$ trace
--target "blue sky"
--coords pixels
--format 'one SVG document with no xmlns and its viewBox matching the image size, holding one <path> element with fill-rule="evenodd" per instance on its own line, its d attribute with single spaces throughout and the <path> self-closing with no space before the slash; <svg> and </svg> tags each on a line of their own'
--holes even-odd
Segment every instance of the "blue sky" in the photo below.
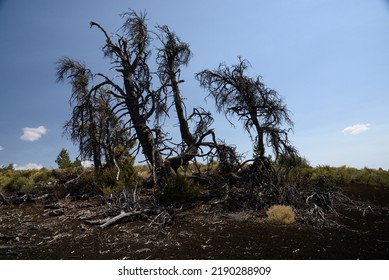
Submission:
<svg viewBox="0 0 389 280">
<path fill-rule="evenodd" d="M 186 81 L 182 90 L 186 98 L 188 107 L 202 106 L 209 109 L 213 108 L 212 100 L 203 101 L 206 93 L 193 78 L 195 73 L 207 68 L 214 69 L 221 61 L 230 64 L 236 63 L 239 55 L 251 61 L 250 75 L 262 75 L 266 85 L 278 91 L 292 113 L 295 129 L 291 139 L 302 155 L 314 165 L 351 166 L 389 169 L 389 1 L 381 0 L 247 0 L 243 1 L 209 0 L 184 1 L 174 0 L 157 1 L 141 0 L 70 0 L 64 1 L 42 0 L 0 0 L 0 97 L 0 165 L 16 164 L 18 168 L 41 166 L 56 168 L 55 159 L 62 148 L 67 148 L 73 159 L 77 156 L 77 149 L 62 133 L 62 125 L 69 118 L 71 110 L 68 101 L 70 94 L 70 85 L 55 83 L 55 62 L 64 55 L 82 61 L 95 72 L 107 72 L 109 61 L 102 56 L 101 47 L 104 42 L 102 34 L 96 29 L 89 29 L 90 20 L 98 22 L 111 32 L 117 31 L 122 22 L 118 15 L 130 9 L 147 12 L 150 28 L 157 24 L 167 24 L 183 41 L 188 42 L 194 55 L 189 66 L 181 75 Z M 218 137 L 237 145 L 240 152 L 251 154 L 251 142 L 239 124 L 233 129 L 222 116 L 215 113 L 215 129 Z"/>
</svg>

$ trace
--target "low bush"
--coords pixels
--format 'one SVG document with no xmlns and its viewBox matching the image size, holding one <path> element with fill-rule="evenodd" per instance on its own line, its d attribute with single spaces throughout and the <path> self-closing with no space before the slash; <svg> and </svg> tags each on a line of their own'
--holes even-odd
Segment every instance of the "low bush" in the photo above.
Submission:
<svg viewBox="0 0 389 280">
<path fill-rule="evenodd" d="M 117 169 L 114 167 L 106 167 L 98 174 L 96 176 L 97 184 L 98 184 L 100 188 L 108 188 L 113 189 L 118 187 L 119 184 L 121 188 L 122 186 L 122 182 L 118 182 L 116 179 Z"/>
<path fill-rule="evenodd" d="M 267 222 L 275 224 L 283 224 L 285 225 L 294 223 L 295 221 L 296 216 L 292 208 L 293 207 L 282 205 L 273 205 L 268 209 L 266 213 L 267 215 Z"/>
<path fill-rule="evenodd" d="M 21 174 L 20 174 L 17 176 L 12 177 L 12 178 L 4 188 L 8 193 L 18 192 L 27 193 L 31 192 L 34 186 L 34 183 L 32 179 L 28 177 L 26 177 Z"/>
<path fill-rule="evenodd" d="M 87 194 L 89 195 L 100 194 L 100 189 L 94 171 L 91 169 L 87 169 L 80 167 L 76 168 L 72 167 L 71 168 L 57 169 L 52 171 L 52 175 L 57 181 L 56 190 L 55 188 L 54 192 L 58 197 L 62 197 L 70 194 L 73 198 L 77 198 L 82 195 Z"/>
<path fill-rule="evenodd" d="M 41 183 L 43 184 L 48 182 L 46 181 L 49 181 L 52 175 L 52 172 L 49 170 L 45 168 L 41 168 L 43 169 L 37 170 L 31 174 L 31 177 L 35 184 L 39 184 Z"/>
<path fill-rule="evenodd" d="M 97 175 L 97 183 L 99 186 L 101 191 L 104 196 L 109 196 L 114 193 L 122 191 L 124 189 L 130 189 L 135 188 L 136 184 L 140 180 L 136 170 L 133 164 L 133 160 L 134 159 L 130 158 L 119 161 L 120 167 L 121 165 L 119 174 L 116 166 L 108 166 L 103 169 L 100 174 Z"/>
<path fill-rule="evenodd" d="M 75 182 L 71 184 L 69 184 L 67 188 L 72 196 L 76 198 L 80 196 L 85 194 L 89 195 L 100 194 L 100 189 L 98 183 L 96 182 L 96 178 L 95 174 L 93 170 L 90 170 L 84 169 Z"/>
<path fill-rule="evenodd" d="M 163 190 L 159 197 L 159 201 L 164 204 L 185 203 L 192 202 L 198 198 L 200 193 L 200 189 L 198 185 L 195 184 L 186 177 L 181 175 L 177 175 L 169 180 Z"/>
</svg>

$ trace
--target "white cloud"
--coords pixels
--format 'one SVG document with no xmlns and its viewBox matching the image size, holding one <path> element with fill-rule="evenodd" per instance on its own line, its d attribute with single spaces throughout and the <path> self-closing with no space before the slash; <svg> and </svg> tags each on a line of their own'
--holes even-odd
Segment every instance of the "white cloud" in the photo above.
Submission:
<svg viewBox="0 0 389 280">
<path fill-rule="evenodd" d="M 42 136 L 46 134 L 47 130 L 44 126 L 40 126 L 36 128 L 28 128 L 30 127 L 23 128 L 23 134 L 20 138 L 21 140 L 28 141 L 34 141 L 39 140 Z"/>
<path fill-rule="evenodd" d="M 343 134 L 349 134 L 353 135 L 361 133 L 367 131 L 369 128 L 370 124 L 368 124 L 360 123 L 355 125 L 349 126 L 347 127 L 342 130 Z"/>
<path fill-rule="evenodd" d="M 0 145 L 0 151 L 4 150 L 3 146 Z"/>
<path fill-rule="evenodd" d="M 89 160 L 84 160 L 86 161 L 81 161 L 81 166 L 85 168 L 89 168 L 93 166 L 93 162 Z"/>
<path fill-rule="evenodd" d="M 34 163 L 28 163 L 28 164 L 21 166 L 20 166 L 16 164 L 13 165 L 14 169 L 17 170 L 25 170 L 38 169 L 42 169 L 43 167 L 42 165 Z"/>
</svg>

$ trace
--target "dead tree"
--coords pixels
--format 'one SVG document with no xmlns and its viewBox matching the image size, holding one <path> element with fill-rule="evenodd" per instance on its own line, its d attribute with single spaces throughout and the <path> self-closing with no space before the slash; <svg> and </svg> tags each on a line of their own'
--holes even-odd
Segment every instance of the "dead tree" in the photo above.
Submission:
<svg viewBox="0 0 389 280">
<path fill-rule="evenodd" d="M 255 146 L 254 151 L 256 156 L 265 157 L 265 147 L 266 141 L 272 149 L 277 158 L 280 154 L 289 155 L 293 155 L 296 151 L 288 141 L 288 133 L 293 127 L 293 123 L 289 116 L 289 112 L 284 104 L 282 99 L 275 90 L 270 89 L 265 86 L 260 76 L 253 78 L 247 76 L 245 72 L 249 66 L 249 62 L 239 57 L 239 63 L 230 67 L 224 64 L 220 64 L 216 70 L 204 70 L 195 75 L 199 81 L 201 86 L 207 89 L 209 93 L 214 99 L 219 112 L 223 111 L 227 119 L 231 122 L 231 117 L 237 117 L 239 121 L 243 122 L 244 129 L 248 132 L 251 138 L 255 140 Z M 281 128 L 284 123 L 290 128 Z"/>
<path fill-rule="evenodd" d="M 96 75 L 104 80 L 92 88 L 91 92 L 95 91 L 103 87 L 109 87 L 108 93 L 117 99 L 117 104 L 112 108 L 119 114 L 120 112 L 120 118 L 126 118 L 128 129 L 135 132 L 133 134 L 138 141 L 146 158 L 152 165 L 157 178 L 162 180 L 172 176 L 175 172 L 164 159 L 157 146 L 157 139 L 153 132 L 153 128 L 149 126 L 149 121 L 154 115 L 159 104 L 164 103 L 163 93 L 161 88 L 154 90 L 152 88 L 152 75 L 148 64 L 148 60 L 150 56 L 149 44 L 150 40 L 150 34 L 147 28 L 145 14 L 139 15 L 132 11 L 122 15 L 125 21 L 121 29 L 123 34 L 115 34 L 116 42 L 100 24 L 91 21 L 91 27 L 96 27 L 105 35 L 105 44 L 103 48 L 105 56 L 109 57 L 115 71 L 119 73 L 119 77 L 124 87 L 119 86 L 119 82 L 101 73 Z"/>
<path fill-rule="evenodd" d="M 124 127 L 138 144 L 146 159 L 152 167 L 154 182 L 162 185 L 171 177 L 175 175 L 178 168 L 186 164 L 196 157 L 206 155 L 210 150 L 214 151 L 216 145 L 214 131 L 209 128 L 213 121 L 211 114 L 200 108 L 195 108 L 191 114 L 187 115 L 179 84 L 184 82 L 180 77 L 180 67 L 187 65 L 191 56 L 189 45 L 180 41 L 178 37 L 165 26 L 157 27 L 157 33 L 148 30 L 145 14 L 139 14 L 131 11 L 122 15 L 124 19 L 124 23 L 119 33 L 109 34 L 99 23 L 91 22 L 90 26 L 96 28 L 101 31 L 105 38 L 105 43 L 103 47 L 104 55 L 111 60 L 112 69 L 118 74 L 114 77 L 110 77 L 102 73 L 91 75 L 81 63 L 72 60 L 60 61 L 59 65 L 65 65 L 69 61 L 70 67 L 60 68 L 58 78 L 63 79 L 65 74 L 70 73 L 70 77 L 74 77 L 72 71 L 78 71 L 86 74 L 80 76 L 82 83 L 78 79 L 72 84 L 78 88 L 82 84 L 82 92 L 86 100 L 90 100 L 102 92 L 111 97 L 112 111 L 123 123 Z M 181 143 L 175 144 L 168 138 L 168 133 L 164 131 L 159 123 L 163 116 L 167 116 L 172 107 L 177 115 L 180 129 Z M 157 49 L 156 61 L 158 67 L 156 71 L 151 71 L 149 67 L 151 54 L 150 45 L 153 36 L 159 39 L 161 47 Z M 86 93 L 85 89 L 92 77 L 96 83 Z M 87 108 L 79 108 L 84 115 Z M 155 83 L 154 77 L 158 77 L 159 83 Z M 206 141 L 207 136 L 212 140 Z"/>
<path fill-rule="evenodd" d="M 176 147 L 176 156 L 169 157 L 168 160 L 172 168 L 176 170 L 180 167 L 186 165 L 194 158 L 200 155 L 199 149 L 205 146 L 212 149 L 215 145 L 215 142 L 210 143 L 203 140 L 208 136 L 214 136 L 213 130 L 209 128 L 213 122 L 213 118 L 209 112 L 205 112 L 202 108 L 194 108 L 191 115 L 187 116 L 183 99 L 180 89 L 179 84 L 185 82 L 180 77 L 181 67 L 187 65 L 191 57 L 191 52 L 188 44 L 182 41 L 166 26 L 157 26 L 159 33 L 158 38 L 163 46 L 158 49 L 157 59 L 158 67 L 158 76 L 162 84 L 164 85 L 163 90 L 167 96 L 172 96 L 172 102 L 178 119 L 181 138 L 182 142 L 179 148 L 179 154 Z M 196 124 L 193 133 L 190 129 L 189 124 L 190 120 Z"/>
<path fill-rule="evenodd" d="M 289 158 L 293 158 L 297 155 L 297 151 L 290 143 L 288 139 L 288 132 L 293 129 L 293 123 L 289 116 L 289 112 L 284 104 L 282 99 L 275 90 L 270 89 L 265 86 L 260 76 L 253 78 L 247 76 L 246 71 L 249 66 L 249 62 L 239 57 L 239 63 L 230 67 L 224 64 L 220 64 L 216 70 L 204 70 L 195 75 L 200 85 L 209 91 L 209 95 L 215 100 L 216 106 L 219 112 L 223 112 L 232 125 L 231 119 L 234 117 L 243 122 L 243 126 L 246 131 L 254 142 L 254 160 L 247 177 L 245 175 L 251 194 L 254 194 L 254 188 L 260 188 L 270 190 L 271 194 L 280 194 L 278 177 L 265 153 L 265 145 L 271 147 L 273 153 L 277 158 L 281 155 Z M 290 127 L 284 128 L 285 124 Z"/>
<path fill-rule="evenodd" d="M 114 166 L 114 161 L 120 159 L 132 145 L 129 134 L 123 129 L 123 123 L 112 110 L 113 97 L 107 94 L 104 88 L 100 88 L 91 94 L 89 84 L 92 82 L 93 74 L 84 64 L 66 57 L 61 59 L 57 63 L 57 80 L 62 81 L 67 77 L 70 81 L 73 91 L 69 102 L 73 108 L 71 118 L 65 122 L 64 129 L 64 133 L 69 135 L 73 143 L 79 146 L 80 155 L 82 159 L 93 159 L 94 167 L 97 174 L 103 167 L 110 166 Z"/>
<path fill-rule="evenodd" d="M 72 117 L 64 124 L 64 131 L 70 135 L 71 140 L 79 145 L 80 154 L 82 158 L 93 158 L 94 168 L 98 173 L 102 166 L 101 151 L 98 138 L 96 117 L 93 98 L 95 98 L 89 94 L 89 85 L 92 79 L 92 72 L 83 64 L 66 57 L 61 59 L 57 63 L 57 81 L 64 81 L 65 77 L 69 79 L 72 86 L 72 94 L 69 103 L 74 106 L 73 108 Z"/>
</svg>

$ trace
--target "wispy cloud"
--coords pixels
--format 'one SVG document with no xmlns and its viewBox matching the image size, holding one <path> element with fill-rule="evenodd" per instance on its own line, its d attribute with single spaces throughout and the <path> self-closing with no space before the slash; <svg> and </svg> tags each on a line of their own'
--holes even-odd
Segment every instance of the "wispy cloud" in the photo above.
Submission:
<svg viewBox="0 0 389 280">
<path fill-rule="evenodd" d="M 20 166 L 16 164 L 13 165 L 13 166 L 15 170 L 25 170 L 38 169 L 42 169 L 43 167 L 42 165 L 35 163 L 28 163 L 28 164 Z"/>
<path fill-rule="evenodd" d="M 342 130 L 343 134 L 347 135 L 348 134 L 354 135 L 357 134 L 367 131 L 369 128 L 370 124 L 360 123 L 358 124 L 357 124 L 350 126 L 347 127 Z"/>
<path fill-rule="evenodd" d="M 0 145 L 0 151 L 4 150 L 4 147 Z"/>
<path fill-rule="evenodd" d="M 20 138 L 21 140 L 28 141 L 36 141 L 40 139 L 41 137 L 47 133 L 47 129 L 43 126 L 38 126 L 40 127 L 32 128 L 28 128 L 30 127 L 23 128 L 23 134 Z"/>
</svg>

